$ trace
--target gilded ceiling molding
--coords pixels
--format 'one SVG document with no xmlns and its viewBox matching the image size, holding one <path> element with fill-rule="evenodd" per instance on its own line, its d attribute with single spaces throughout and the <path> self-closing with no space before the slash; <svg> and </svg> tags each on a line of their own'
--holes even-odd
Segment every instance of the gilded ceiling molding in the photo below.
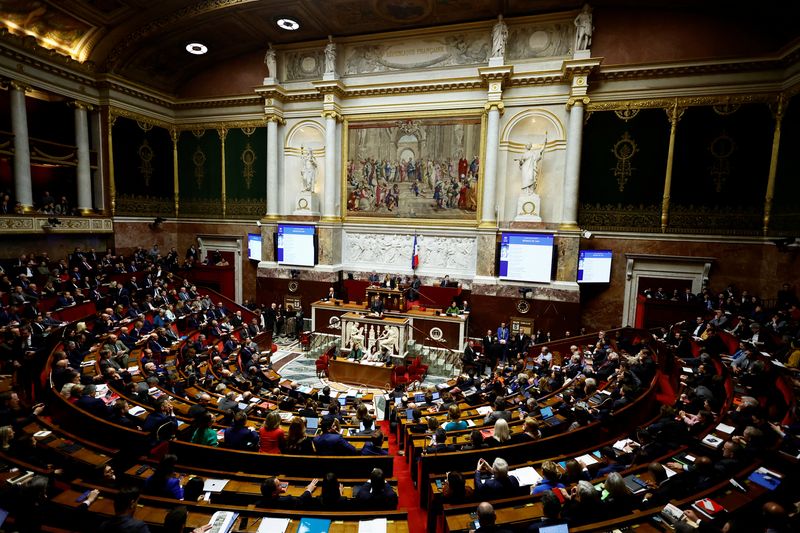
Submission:
<svg viewBox="0 0 800 533">
<path fill-rule="evenodd" d="M 779 93 L 771 93 L 751 94 L 739 94 L 704 96 L 680 97 L 632 100 L 618 100 L 602 101 L 592 100 L 587 107 L 587 111 L 593 112 L 598 111 L 625 111 L 633 109 L 666 108 L 675 106 L 677 101 L 678 107 L 697 106 L 728 105 L 754 103 L 772 103 Z"/>
<path fill-rule="evenodd" d="M 108 80 L 101 80 L 95 85 L 99 89 L 103 89 L 116 91 L 141 100 L 167 108 L 171 108 L 175 105 L 173 100 L 168 100 L 162 97 L 156 96 L 150 93 L 140 90 Z"/>
<path fill-rule="evenodd" d="M 184 124 L 175 124 L 174 128 L 178 131 L 218 130 L 227 130 L 236 128 L 261 127 L 266 126 L 267 121 L 264 117 L 256 120 L 242 121 L 234 121 L 230 122 L 224 121 Z"/>
<path fill-rule="evenodd" d="M 258 106 L 262 104 L 262 99 L 258 97 L 250 97 L 250 98 L 211 100 L 179 102 L 179 101 L 172 104 L 170 108 L 175 110 L 194 109 L 201 109 L 220 108 L 238 106 L 247 106 L 251 105 Z"/>
<path fill-rule="evenodd" d="M 174 126 L 171 123 L 151 117 L 142 114 L 111 106 L 109 108 L 109 117 L 112 118 L 121 117 L 130 119 L 139 122 L 163 128 L 168 130 Z"/>
</svg>

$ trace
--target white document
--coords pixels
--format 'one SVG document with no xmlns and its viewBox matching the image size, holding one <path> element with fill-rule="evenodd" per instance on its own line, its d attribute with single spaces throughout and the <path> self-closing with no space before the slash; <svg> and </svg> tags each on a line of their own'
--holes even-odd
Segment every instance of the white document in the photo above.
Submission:
<svg viewBox="0 0 800 533">
<path fill-rule="evenodd" d="M 128 410 L 128 414 L 132 416 L 137 416 L 143 413 L 147 410 L 143 407 L 141 406 L 134 406 Z"/>
<path fill-rule="evenodd" d="M 367 520 L 363 520 L 359 521 L 358 533 L 385 533 L 387 530 L 387 518 L 376 518 L 378 519 Z"/>
<path fill-rule="evenodd" d="M 256 533 L 285 533 L 291 519 L 285 518 L 281 518 L 263 517 Z"/>
<path fill-rule="evenodd" d="M 580 463 L 581 463 L 586 466 L 593 464 L 598 462 L 596 458 L 593 455 L 589 454 L 584 454 L 584 455 L 574 458 Z"/>
<path fill-rule="evenodd" d="M 678 473 L 665 465 L 663 465 L 663 467 L 666 473 L 668 479 L 676 475 Z"/>
<path fill-rule="evenodd" d="M 203 490 L 206 492 L 212 492 L 217 493 L 222 491 L 228 482 L 230 480 L 224 479 L 206 479 L 204 482 L 204 486 Z"/>
<path fill-rule="evenodd" d="M 735 427 L 722 423 L 720 423 L 716 428 L 716 430 L 729 435 L 731 434 L 735 431 Z"/>
<path fill-rule="evenodd" d="M 509 476 L 515 477 L 518 479 L 520 486 L 531 486 L 535 485 L 544 478 L 531 466 L 527 466 L 510 471 Z"/>
<path fill-rule="evenodd" d="M 479 414 L 483 416 L 487 415 L 492 412 L 492 407 L 490 406 L 480 406 L 476 408 L 476 410 Z"/>
<path fill-rule="evenodd" d="M 638 443 L 637 443 L 631 439 L 624 439 L 617 441 L 612 447 L 621 451 L 625 451 L 625 448 L 629 446 L 638 446 Z"/>
<path fill-rule="evenodd" d="M 712 448 L 717 449 L 722 445 L 723 441 L 722 439 L 712 434 L 709 434 L 704 437 L 701 442 L 706 445 Z"/>
</svg>

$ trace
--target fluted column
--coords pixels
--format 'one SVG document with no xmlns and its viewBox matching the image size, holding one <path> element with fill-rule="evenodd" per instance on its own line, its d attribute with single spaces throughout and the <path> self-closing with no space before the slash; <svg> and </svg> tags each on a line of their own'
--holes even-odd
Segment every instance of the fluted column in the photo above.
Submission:
<svg viewBox="0 0 800 533">
<path fill-rule="evenodd" d="M 20 204 L 24 212 L 30 212 L 33 208 L 30 159 L 30 154 L 25 97 L 25 91 L 30 88 L 18 82 L 12 81 L 9 88 L 11 108 L 12 131 L 14 135 L 14 161 L 13 165 L 14 175 L 15 201 Z"/>
<path fill-rule="evenodd" d="M 563 187 L 562 220 L 561 224 L 562 228 L 571 229 L 577 228 L 578 193 L 579 187 L 584 111 L 584 105 L 588 103 L 588 97 L 579 97 L 568 100 L 569 115 L 567 133 L 567 142 L 564 181 Z"/>
<path fill-rule="evenodd" d="M 279 213 L 278 160 L 278 127 L 280 119 L 276 116 L 268 117 L 267 128 L 267 209 L 266 215 L 269 217 L 277 217 Z"/>
<path fill-rule="evenodd" d="M 485 148 L 481 216 L 481 226 L 495 225 L 497 220 L 496 214 L 497 161 L 499 142 L 499 127 L 500 113 L 503 108 L 503 102 L 490 102 L 486 104 L 488 110 Z"/>
<path fill-rule="evenodd" d="M 674 155 L 674 151 L 677 129 L 677 125 L 685 109 L 677 106 L 677 98 L 675 104 L 670 108 L 666 110 L 668 118 L 670 122 L 670 132 L 664 187 L 662 198 L 661 231 L 666 232 L 669 220 L 669 213 L 671 194 L 671 183 L 673 171 Z"/>
<path fill-rule="evenodd" d="M 337 179 L 337 122 L 339 118 L 338 112 L 330 111 L 325 111 L 323 114 L 326 122 L 325 145 L 325 166 L 324 191 L 322 217 L 326 219 L 335 219 L 339 215 L 336 211 Z"/>
<path fill-rule="evenodd" d="M 774 111 L 775 125 L 773 133 L 773 139 L 767 187 L 765 199 L 763 222 L 762 232 L 767 236 L 770 226 L 773 200 L 777 170 L 779 150 L 781 135 L 781 124 L 785 109 L 784 108 L 785 103 L 782 94 L 778 99 L 777 103 L 774 107 Z"/>
<path fill-rule="evenodd" d="M 92 196 L 92 187 L 89 136 L 88 109 L 91 107 L 81 102 L 74 102 L 74 118 L 75 138 L 77 150 L 77 208 L 81 214 L 91 214 L 93 211 Z"/>
</svg>

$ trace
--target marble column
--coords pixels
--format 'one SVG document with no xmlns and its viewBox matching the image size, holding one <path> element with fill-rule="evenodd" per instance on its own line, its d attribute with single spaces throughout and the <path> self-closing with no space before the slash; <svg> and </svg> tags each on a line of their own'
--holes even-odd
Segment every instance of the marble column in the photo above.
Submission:
<svg viewBox="0 0 800 533">
<path fill-rule="evenodd" d="M 565 228 L 577 228 L 578 193 L 579 187 L 580 169 L 585 99 L 570 99 L 571 106 L 569 112 L 567 135 L 567 144 L 564 183 L 563 189 L 562 220 L 561 225 Z"/>
<path fill-rule="evenodd" d="M 30 212 L 33 208 L 30 156 L 25 95 L 27 87 L 17 82 L 11 82 L 9 88 L 11 107 L 11 113 L 12 131 L 14 135 L 14 160 L 13 164 L 15 196 L 14 200 L 20 204 L 24 212 Z"/>
<path fill-rule="evenodd" d="M 485 148 L 481 223 L 482 226 L 495 225 L 497 218 L 496 214 L 497 162 L 499 142 L 499 124 L 500 114 L 503 104 L 493 102 L 486 105 L 489 107 L 487 118 L 487 130 Z"/>
<path fill-rule="evenodd" d="M 773 200 L 778 163 L 779 150 L 781 135 L 781 124 L 785 109 L 785 104 L 784 97 L 780 96 L 773 110 L 773 114 L 775 121 L 775 125 L 773 133 L 773 139 L 767 187 L 765 198 L 763 222 L 763 226 L 762 230 L 764 235 L 768 234 L 770 226 Z"/>
<path fill-rule="evenodd" d="M 92 200 L 92 187 L 89 138 L 88 107 L 86 104 L 79 102 L 74 102 L 74 117 L 75 137 L 77 149 L 77 208 L 81 214 L 91 214 L 93 211 Z"/>
<path fill-rule="evenodd" d="M 269 117 L 267 124 L 267 210 L 266 216 L 270 217 L 276 217 L 279 215 L 278 158 L 278 117 Z"/>
<path fill-rule="evenodd" d="M 335 112 L 325 112 L 326 127 L 325 138 L 325 163 L 324 192 L 322 216 L 327 219 L 336 218 L 338 214 L 335 209 L 337 192 L 336 181 L 337 172 L 336 171 L 337 157 L 336 138 L 337 118 Z"/>
</svg>

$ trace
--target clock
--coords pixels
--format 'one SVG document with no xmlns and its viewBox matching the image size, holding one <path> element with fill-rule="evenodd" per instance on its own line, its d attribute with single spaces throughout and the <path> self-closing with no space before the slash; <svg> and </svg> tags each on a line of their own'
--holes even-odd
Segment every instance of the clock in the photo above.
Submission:
<svg viewBox="0 0 800 533">
<path fill-rule="evenodd" d="M 519 300 L 516 305 L 517 311 L 522 314 L 527 314 L 530 310 L 530 304 L 525 300 Z"/>
<path fill-rule="evenodd" d="M 299 286 L 298 282 L 294 280 L 293 280 L 288 283 L 288 289 L 290 293 L 294 293 L 298 290 Z"/>
</svg>

